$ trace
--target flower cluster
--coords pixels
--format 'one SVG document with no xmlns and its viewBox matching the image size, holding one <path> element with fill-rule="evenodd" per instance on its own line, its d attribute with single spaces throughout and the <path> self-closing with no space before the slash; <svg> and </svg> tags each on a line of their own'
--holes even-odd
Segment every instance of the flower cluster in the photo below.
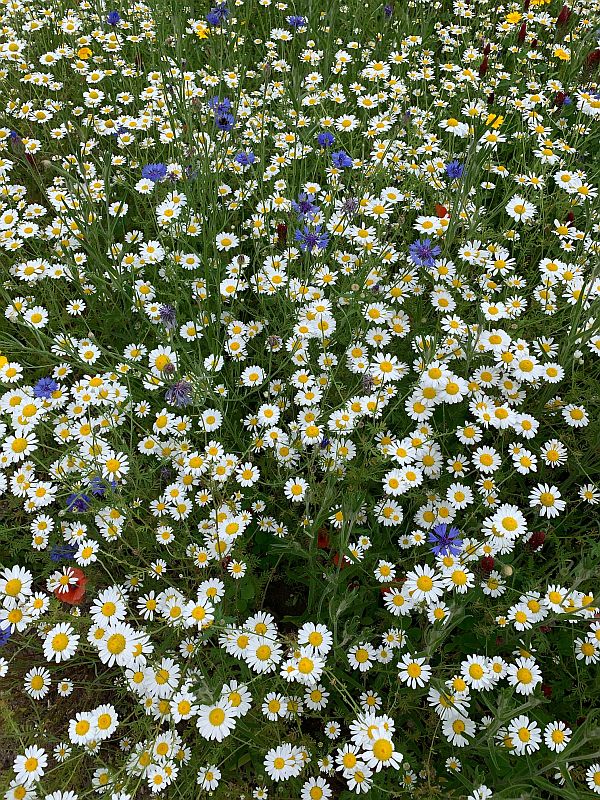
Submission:
<svg viewBox="0 0 600 800">
<path fill-rule="evenodd" d="M 592 585 L 597 577 L 598 429 L 594 408 L 600 374 L 597 129 L 600 111 L 597 1 L 582 0 L 577 10 L 546 0 L 493 4 L 411 2 L 369 10 L 344 5 L 306 16 L 271 0 L 222 1 L 197 20 L 146 2 L 100 13 L 95 4 L 14 0 L 0 6 L 0 78 L 5 89 L 0 135 L 0 246 L 4 267 L 0 337 L 0 675 L 15 736 L 8 749 L 13 768 L 2 788 L 6 800 L 76 800 L 93 792 L 114 800 L 146 795 L 331 799 L 354 794 L 462 798 L 600 794 L 594 711 L 600 655 L 600 612 Z"/>
</svg>

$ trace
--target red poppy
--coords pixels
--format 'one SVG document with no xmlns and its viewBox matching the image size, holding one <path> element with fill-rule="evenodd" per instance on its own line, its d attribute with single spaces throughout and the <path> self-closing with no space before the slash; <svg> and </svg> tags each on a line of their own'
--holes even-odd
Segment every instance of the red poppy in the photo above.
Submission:
<svg viewBox="0 0 600 800">
<path fill-rule="evenodd" d="M 77 567 L 70 567 L 71 572 L 78 582 L 74 584 L 70 584 L 67 591 L 60 592 L 58 588 L 54 590 L 54 595 L 61 601 L 71 605 L 78 605 L 82 600 L 85 594 L 85 587 L 88 581 L 88 579 L 82 570 Z"/>
<path fill-rule="evenodd" d="M 448 211 L 445 206 L 437 203 L 435 205 L 435 211 L 438 218 L 443 218 L 447 216 L 448 215 Z"/>
<path fill-rule="evenodd" d="M 318 536 L 317 545 L 319 549 L 327 549 L 330 547 L 330 543 L 327 530 L 325 528 L 321 528 L 318 532 Z"/>
</svg>

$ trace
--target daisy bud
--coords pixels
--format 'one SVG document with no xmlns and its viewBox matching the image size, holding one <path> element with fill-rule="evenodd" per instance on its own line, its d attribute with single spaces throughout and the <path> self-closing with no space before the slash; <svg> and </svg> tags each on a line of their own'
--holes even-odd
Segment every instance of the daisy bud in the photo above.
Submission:
<svg viewBox="0 0 600 800">
<path fill-rule="evenodd" d="M 509 577 L 513 574 L 513 570 L 512 566 L 508 565 L 504 565 L 502 568 L 502 574 L 507 577 Z"/>
</svg>

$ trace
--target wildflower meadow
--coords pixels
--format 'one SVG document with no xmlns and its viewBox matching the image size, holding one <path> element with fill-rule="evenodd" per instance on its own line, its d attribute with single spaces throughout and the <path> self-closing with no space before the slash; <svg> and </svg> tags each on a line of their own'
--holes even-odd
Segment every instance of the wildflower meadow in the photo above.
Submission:
<svg viewBox="0 0 600 800">
<path fill-rule="evenodd" d="M 152 0 L 107 6 L 103 0 L 0 0 L 0 795 L 7 800 L 133 800 L 156 797 L 178 800 L 326 800 L 418 798 L 425 800 L 583 800 L 600 795 L 600 183 L 600 0 L 341 0 L 226 0 Z"/>
</svg>

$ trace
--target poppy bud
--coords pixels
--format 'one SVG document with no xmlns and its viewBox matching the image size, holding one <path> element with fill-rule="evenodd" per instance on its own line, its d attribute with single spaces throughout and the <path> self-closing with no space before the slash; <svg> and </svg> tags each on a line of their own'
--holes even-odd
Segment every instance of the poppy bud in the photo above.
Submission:
<svg viewBox="0 0 600 800">
<path fill-rule="evenodd" d="M 345 558 L 341 557 L 339 553 L 335 553 L 332 559 L 334 565 L 341 570 L 348 566 L 348 562 Z"/>
<path fill-rule="evenodd" d="M 492 556 L 483 556 L 480 560 L 480 567 L 483 573 L 488 574 L 491 572 L 494 567 L 495 561 Z"/>
<path fill-rule="evenodd" d="M 531 537 L 527 540 L 527 544 L 530 549 L 534 551 L 542 547 L 544 543 L 547 534 L 543 531 L 538 531 L 533 533 Z"/>
<path fill-rule="evenodd" d="M 557 26 L 562 26 L 566 24 L 571 16 L 571 12 L 567 5 L 563 5 L 563 6 L 557 18 L 556 23 Z"/>
<path fill-rule="evenodd" d="M 287 225 L 284 223 L 278 223 L 276 228 L 277 236 L 277 244 L 280 246 L 285 246 L 287 239 Z"/>
<path fill-rule="evenodd" d="M 520 27 L 519 32 L 517 38 L 518 42 L 521 43 L 525 41 L 526 35 L 526 24 L 524 21 Z"/>
<path fill-rule="evenodd" d="M 569 211 L 566 218 L 567 223 L 573 223 L 575 218 L 574 215 L 573 211 Z"/>
<path fill-rule="evenodd" d="M 480 78 L 483 78 L 487 72 L 488 68 L 488 56 L 486 55 L 483 59 L 479 67 L 478 73 Z"/>
<path fill-rule="evenodd" d="M 330 547 L 330 543 L 327 531 L 325 528 L 321 528 L 318 532 L 317 547 L 320 549 L 327 549 Z"/>
<path fill-rule="evenodd" d="M 557 92 L 554 100 L 554 104 L 558 107 L 560 108 L 563 104 L 567 95 L 563 92 L 559 91 L 560 92 Z"/>
<path fill-rule="evenodd" d="M 589 68 L 593 68 L 597 66 L 600 61 L 600 48 L 592 51 L 587 55 L 586 60 L 586 66 Z"/>
</svg>

